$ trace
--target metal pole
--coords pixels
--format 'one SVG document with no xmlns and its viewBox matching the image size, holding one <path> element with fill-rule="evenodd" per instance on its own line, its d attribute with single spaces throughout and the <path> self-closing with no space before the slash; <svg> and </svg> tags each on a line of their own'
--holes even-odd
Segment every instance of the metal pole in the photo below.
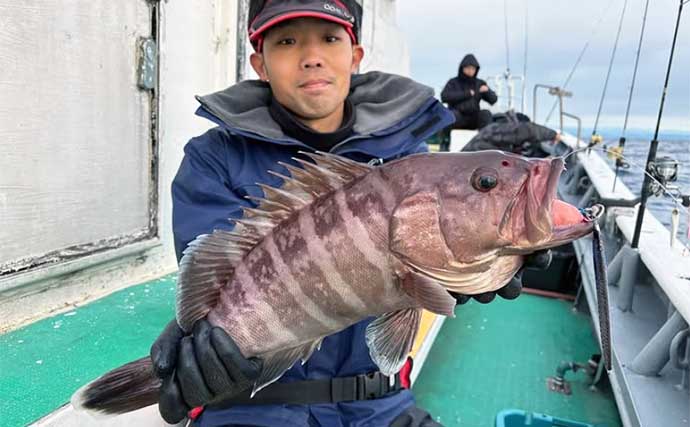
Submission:
<svg viewBox="0 0 690 427">
<path fill-rule="evenodd" d="M 563 98 L 562 94 L 558 93 L 559 107 L 559 111 L 560 125 L 560 129 L 561 135 L 564 131 L 563 120 Z"/>
<path fill-rule="evenodd" d="M 655 161 L 658 144 L 658 135 L 667 91 L 677 38 L 682 10 L 684 3 L 689 0 L 680 0 L 679 4 L 679 8 L 669 60 L 667 70 L 656 127 L 653 139 L 650 144 L 650 148 L 646 165 L 646 171 L 651 172 L 650 168 L 651 164 Z M 632 244 L 632 248 L 637 248 L 639 244 L 640 235 L 646 207 L 646 203 L 649 195 L 649 185 L 651 180 L 648 174 L 645 174 L 642 188 L 641 201 L 637 217 L 636 225 Z"/>
<path fill-rule="evenodd" d="M 578 148 L 579 150 L 581 135 L 581 130 L 582 126 L 581 119 L 577 116 L 570 114 L 566 112 L 562 112 L 562 116 L 569 117 L 577 121 L 577 133 L 576 148 Z"/>
<path fill-rule="evenodd" d="M 506 66 L 507 74 L 510 74 L 510 54 L 509 47 L 508 28 L 507 5 L 507 0 L 504 0 L 504 24 L 505 34 L 506 56 Z"/>
<path fill-rule="evenodd" d="M 533 91 L 533 112 L 532 121 L 537 124 L 537 119 L 536 115 L 537 113 L 537 88 L 538 90 L 539 85 L 535 85 Z"/>
<path fill-rule="evenodd" d="M 236 82 L 240 82 L 246 78 L 246 59 L 247 55 L 246 48 L 246 40 L 248 28 L 249 0 L 239 0 L 237 4 L 237 29 L 236 46 L 237 50 L 236 61 Z"/>
</svg>

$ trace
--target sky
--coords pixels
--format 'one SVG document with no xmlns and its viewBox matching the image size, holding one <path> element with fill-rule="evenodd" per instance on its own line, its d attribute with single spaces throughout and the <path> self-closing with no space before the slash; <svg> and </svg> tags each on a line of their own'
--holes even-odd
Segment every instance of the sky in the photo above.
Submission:
<svg viewBox="0 0 690 427">
<path fill-rule="evenodd" d="M 481 65 L 479 77 L 491 82 L 489 78 L 504 73 L 507 61 L 504 4 L 508 12 L 508 39 L 510 68 L 513 75 L 522 75 L 525 62 L 525 12 L 527 4 L 527 111 L 532 114 L 532 90 L 535 83 L 562 86 L 588 40 L 589 46 L 567 88 L 573 92 L 573 97 L 565 100 L 564 110 L 583 118 L 585 128 L 591 129 L 595 120 L 622 11 L 625 0 L 397 0 L 398 26 L 407 40 L 413 78 L 434 88 L 438 97 L 448 79 L 456 75 L 459 62 L 466 53 L 474 53 Z M 679 0 L 650 0 L 650 4 L 630 115 L 628 129 L 653 129 L 656 123 L 679 4 Z M 645 0 L 628 0 L 620 38 L 598 128 L 622 128 L 640 35 Z M 683 9 L 660 132 L 690 132 L 690 2 Z M 543 121 L 552 103 L 544 92 L 540 92 L 537 121 Z"/>
</svg>

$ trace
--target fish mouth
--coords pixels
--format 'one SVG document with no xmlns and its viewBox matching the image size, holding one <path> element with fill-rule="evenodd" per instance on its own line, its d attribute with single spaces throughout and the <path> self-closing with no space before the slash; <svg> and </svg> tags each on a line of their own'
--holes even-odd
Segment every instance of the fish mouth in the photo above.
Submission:
<svg viewBox="0 0 690 427">
<path fill-rule="evenodd" d="M 585 236 L 593 231 L 594 224 L 604 213 L 603 205 L 598 205 L 585 209 L 580 209 L 556 198 L 560 176 L 565 169 L 562 159 L 554 158 L 549 160 L 537 159 L 531 160 L 530 176 L 510 206 L 506 213 L 511 219 L 502 221 L 506 224 L 519 224 L 520 236 L 512 240 L 515 244 L 507 248 L 510 253 L 522 253 L 551 248 L 561 245 Z"/>
<path fill-rule="evenodd" d="M 569 222 L 559 223 L 556 222 L 553 230 L 552 236 L 548 244 L 536 249 L 542 249 L 558 246 L 588 235 L 593 231 L 595 224 L 604 213 L 605 210 L 603 205 L 598 204 L 586 209 L 580 209 L 559 200 L 555 199 L 553 203 L 552 215 L 556 216 L 565 214 L 572 219 L 576 213 L 580 215 L 577 221 L 573 220 Z"/>
</svg>

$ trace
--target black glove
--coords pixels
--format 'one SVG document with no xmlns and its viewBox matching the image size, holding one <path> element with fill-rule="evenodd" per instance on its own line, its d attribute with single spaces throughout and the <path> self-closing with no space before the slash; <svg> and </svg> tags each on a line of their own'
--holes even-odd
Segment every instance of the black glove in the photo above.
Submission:
<svg viewBox="0 0 690 427">
<path fill-rule="evenodd" d="M 550 265 L 552 258 L 552 254 L 550 250 L 541 250 L 533 253 L 527 256 L 522 266 L 508 284 L 496 291 L 488 292 L 469 296 L 450 292 L 453 297 L 456 298 L 457 304 L 465 304 L 471 297 L 483 304 L 493 301 L 497 294 L 503 298 L 509 300 L 515 299 L 520 295 L 522 288 L 522 275 L 524 268 L 545 269 Z"/>
<path fill-rule="evenodd" d="M 249 388 L 261 373 L 262 362 L 257 358 L 248 359 L 244 357 L 231 337 L 220 328 L 211 326 L 206 319 L 196 322 L 192 336 L 185 336 L 175 320 L 169 323 L 150 349 L 155 373 L 163 380 L 159 398 L 159 410 L 164 420 L 172 425 L 184 419 L 190 409 L 218 399 L 227 399 Z"/>
</svg>

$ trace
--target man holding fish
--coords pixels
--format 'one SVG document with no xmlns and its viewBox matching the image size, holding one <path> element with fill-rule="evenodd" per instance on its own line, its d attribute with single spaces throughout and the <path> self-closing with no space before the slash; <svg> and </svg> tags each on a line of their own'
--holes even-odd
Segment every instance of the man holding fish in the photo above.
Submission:
<svg viewBox="0 0 690 427">
<path fill-rule="evenodd" d="M 415 334 L 421 308 L 451 316 L 456 303 L 465 303 L 471 295 L 480 302 L 491 302 L 496 294 L 512 300 L 521 292 L 520 274 L 524 263 L 545 267 L 550 262 L 547 249 L 591 231 L 576 209 L 554 199 L 556 182 L 563 168 L 561 160 L 529 160 L 497 152 L 407 156 L 428 151 L 424 140 L 454 121 L 454 116 L 433 97 L 433 90 L 406 78 L 377 72 L 355 74 L 365 52 L 358 42 L 362 8 L 353 0 L 270 0 L 250 2 L 249 37 L 254 47 L 251 63 L 261 80 L 241 82 L 225 90 L 200 98 L 197 114 L 219 125 L 189 142 L 173 186 L 173 226 L 180 269 L 177 315 L 152 346 L 151 357 L 137 361 L 84 387 L 73 400 L 76 406 L 108 413 L 122 413 L 157 402 L 164 420 L 175 424 L 190 415 L 196 426 L 438 426 L 429 414 L 416 406 L 406 377 L 396 372 L 410 370 L 406 357 Z M 159 379 L 147 378 L 152 367 Z M 437 187 L 453 178 L 458 182 Z"/>
</svg>

